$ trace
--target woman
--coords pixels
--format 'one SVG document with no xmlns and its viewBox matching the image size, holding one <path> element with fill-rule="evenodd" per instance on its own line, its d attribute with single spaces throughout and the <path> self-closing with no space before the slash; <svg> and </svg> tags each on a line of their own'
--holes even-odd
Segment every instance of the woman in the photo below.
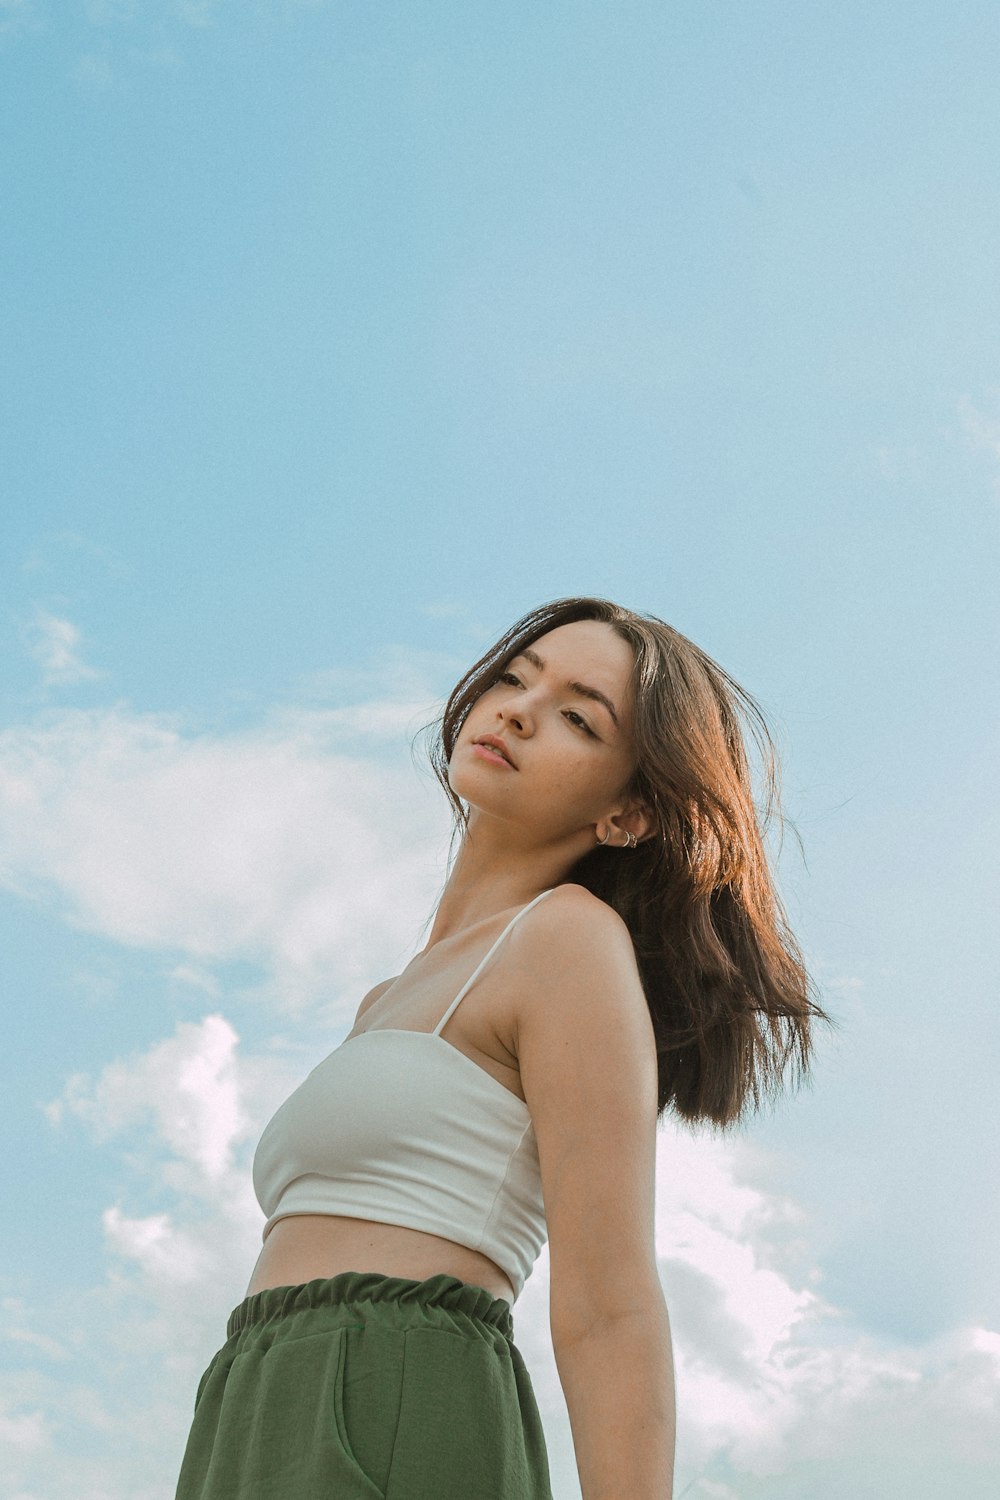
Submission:
<svg viewBox="0 0 1000 1500">
<path fill-rule="evenodd" d="M 264 1244 L 245 1296 L 200 1383 L 177 1500 L 550 1500 L 545 1439 L 527 1370 L 512 1337 L 512 1306 L 546 1238 L 550 1246 L 550 1333 L 571 1422 L 583 1500 L 670 1500 L 674 1451 L 673 1355 L 654 1242 L 655 1133 L 664 1111 L 725 1130 L 811 1061 L 810 1021 L 824 1018 L 768 872 L 736 704 L 742 698 L 764 730 L 769 817 L 777 792 L 773 747 L 753 700 L 695 645 L 659 619 L 590 597 L 545 604 L 516 623 L 466 674 L 448 699 L 431 760 L 452 805 L 461 841 L 424 950 L 363 998 L 350 1034 L 277 1111 L 257 1145 L 253 1181 L 265 1215 Z"/>
</svg>

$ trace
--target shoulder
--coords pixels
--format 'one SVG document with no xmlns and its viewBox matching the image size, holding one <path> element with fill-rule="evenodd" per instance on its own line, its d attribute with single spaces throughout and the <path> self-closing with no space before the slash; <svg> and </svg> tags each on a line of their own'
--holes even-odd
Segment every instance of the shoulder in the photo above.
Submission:
<svg viewBox="0 0 1000 1500">
<path fill-rule="evenodd" d="M 540 991 L 551 997 L 554 992 L 573 991 L 579 995 L 579 980 L 591 975 L 585 987 L 591 991 L 616 980 L 634 993 L 636 984 L 641 989 L 633 944 L 627 924 L 614 909 L 580 884 L 567 883 L 552 889 L 517 925 L 512 936 L 512 966 L 517 968 L 518 993 L 526 998 Z"/>
<path fill-rule="evenodd" d="M 607 1059 L 611 1052 L 625 1053 L 624 1067 L 629 1058 L 647 1072 L 650 1060 L 655 1061 L 652 1024 L 628 925 L 609 905 L 582 886 L 570 883 L 557 887 L 525 916 L 509 959 L 515 1045 L 524 1084 L 526 1072 L 539 1075 L 571 1048 L 579 1062 L 587 1056 Z"/>
<path fill-rule="evenodd" d="M 627 925 L 614 909 L 581 884 L 564 883 L 552 889 L 525 917 L 522 926 L 554 933 L 567 932 L 581 933 L 592 932 L 604 939 L 615 932 L 629 937 Z"/>
</svg>

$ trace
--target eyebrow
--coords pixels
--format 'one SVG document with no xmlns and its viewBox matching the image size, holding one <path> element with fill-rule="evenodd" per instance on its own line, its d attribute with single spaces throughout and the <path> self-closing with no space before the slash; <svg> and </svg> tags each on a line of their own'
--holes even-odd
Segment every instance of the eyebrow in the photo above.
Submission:
<svg viewBox="0 0 1000 1500">
<path fill-rule="evenodd" d="M 613 704 L 607 696 L 598 690 L 575 681 L 569 681 L 566 685 L 578 695 L 598 702 L 604 706 L 610 715 L 616 728 L 620 728 L 618 717 Z M 539 671 L 544 671 L 545 662 L 530 648 L 523 648 L 517 655 L 524 657 Z M 516 656 L 511 660 L 517 660 Z"/>
</svg>

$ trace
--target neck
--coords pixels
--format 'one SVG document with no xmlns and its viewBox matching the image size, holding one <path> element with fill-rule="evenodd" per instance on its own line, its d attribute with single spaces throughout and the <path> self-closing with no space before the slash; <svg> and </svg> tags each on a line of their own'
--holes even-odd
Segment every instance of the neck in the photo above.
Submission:
<svg viewBox="0 0 1000 1500">
<path fill-rule="evenodd" d="M 509 909 L 524 906 L 542 892 L 565 881 L 574 865 L 592 845 L 585 833 L 558 845 L 511 841 L 509 827 L 485 820 L 472 808 L 469 823 L 439 903 L 425 951 L 441 941 L 456 936 L 476 924 Z"/>
</svg>

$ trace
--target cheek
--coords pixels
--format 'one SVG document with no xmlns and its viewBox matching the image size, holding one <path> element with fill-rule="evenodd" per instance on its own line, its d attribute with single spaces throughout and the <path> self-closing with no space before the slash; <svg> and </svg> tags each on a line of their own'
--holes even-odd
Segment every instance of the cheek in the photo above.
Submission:
<svg viewBox="0 0 1000 1500">
<path fill-rule="evenodd" d="M 585 749 L 577 747 L 566 747 L 559 755 L 554 756 L 546 768 L 544 779 L 544 795 L 557 797 L 563 806 L 586 809 L 605 802 L 610 796 L 611 779 L 603 766 L 596 765 L 593 756 L 587 754 Z"/>
</svg>

